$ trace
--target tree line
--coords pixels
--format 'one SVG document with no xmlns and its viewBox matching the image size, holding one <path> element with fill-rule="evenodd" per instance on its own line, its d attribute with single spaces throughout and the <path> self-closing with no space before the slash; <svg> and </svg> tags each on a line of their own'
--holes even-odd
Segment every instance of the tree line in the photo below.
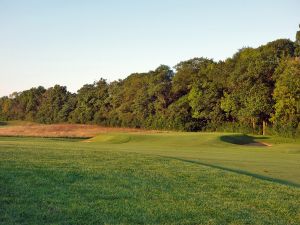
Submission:
<svg viewBox="0 0 300 225">
<path fill-rule="evenodd" d="M 173 69 L 164 65 L 146 73 L 135 73 L 122 80 L 118 80 L 110 83 L 103 79 L 93 83 L 84 85 L 76 94 L 69 92 L 65 86 L 56 85 L 47 89 L 41 86 L 0 98 L 0 120 L 26 120 L 49 124 L 66 122 L 71 123 L 98 124 L 106 126 L 134 127 L 152 129 L 180 130 L 185 131 L 201 131 L 205 130 L 218 131 L 233 131 L 257 133 L 275 133 L 289 136 L 293 136 L 299 133 L 300 113 L 300 31 L 297 31 L 295 42 L 287 39 L 281 39 L 270 42 L 257 48 L 246 47 L 241 49 L 232 57 L 222 61 L 216 61 L 206 58 L 195 58 L 178 63 Z"/>
</svg>

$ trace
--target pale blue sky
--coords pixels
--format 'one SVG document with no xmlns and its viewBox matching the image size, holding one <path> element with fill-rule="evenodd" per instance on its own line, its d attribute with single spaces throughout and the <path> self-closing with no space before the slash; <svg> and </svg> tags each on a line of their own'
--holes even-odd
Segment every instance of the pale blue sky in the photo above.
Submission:
<svg viewBox="0 0 300 225">
<path fill-rule="evenodd" d="M 92 82 L 102 77 L 110 81 L 120 78 L 124 78 L 131 73 L 148 71 L 162 64 L 173 66 L 180 61 L 203 56 L 218 60 L 230 57 L 239 49 L 245 46 L 256 47 L 267 42 L 280 38 L 289 38 L 294 41 L 300 18 L 300 0 L 294 0 L 223 0 L 203 1 L 197 0 L 99 0 L 0 0 L 0 96 L 5 95 L 40 85 L 47 87 L 57 84 L 66 85 L 70 91 L 74 92 L 84 84 Z"/>
</svg>

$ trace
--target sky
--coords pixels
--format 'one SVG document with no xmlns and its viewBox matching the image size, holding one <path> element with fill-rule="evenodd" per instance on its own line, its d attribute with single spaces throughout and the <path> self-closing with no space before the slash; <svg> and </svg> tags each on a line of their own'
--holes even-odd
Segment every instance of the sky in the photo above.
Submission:
<svg viewBox="0 0 300 225">
<path fill-rule="evenodd" d="M 0 0 L 0 96 L 8 95 L 15 91 L 21 91 L 42 85 L 47 88 L 56 84 L 67 86 L 69 91 L 75 92 L 85 84 L 94 82 L 102 77 L 110 81 L 122 79 L 135 72 L 145 72 L 153 70 L 162 64 L 172 67 L 181 61 L 196 57 L 207 57 L 216 60 L 223 60 L 231 56 L 239 49 L 243 47 L 257 47 L 270 41 L 282 38 L 288 38 L 294 41 L 300 18 L 300 0 L 294 0 L 205 0 L 70 0 Z"/>
</svg>

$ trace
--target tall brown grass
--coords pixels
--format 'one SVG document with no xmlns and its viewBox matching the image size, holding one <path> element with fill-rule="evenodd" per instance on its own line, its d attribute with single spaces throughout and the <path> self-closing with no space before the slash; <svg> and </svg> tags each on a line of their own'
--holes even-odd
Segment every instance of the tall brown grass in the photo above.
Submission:
<svg viewBox="0 0 300 225">
<path fill-rule="evenodd" d="M 109 132 L 144 132 L 144 130 L 131 128 L 121 128 L 103 127 L 95 125 L 91 125 L 69 124 L 55 124 L 51 125 L 31 124 L 25 124 L 23 125 L 5 126 L 1 126 L 0 131 L 0 136 L 22 136 L 45 137 L 87 137 L 85 138 L 97 136 L 97 134 Z"/>
</svg>

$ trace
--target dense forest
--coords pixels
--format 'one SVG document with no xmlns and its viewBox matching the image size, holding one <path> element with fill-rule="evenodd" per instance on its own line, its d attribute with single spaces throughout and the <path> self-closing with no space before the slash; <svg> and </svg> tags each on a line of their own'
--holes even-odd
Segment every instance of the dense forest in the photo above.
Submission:
<svg viewBox="0 0 300 225">
<path fill-rule="evenodd" d="M 85 85 L 75 94 L 69 92 L 65 86 L 56 85 L 47 89 L 42 86 L 0 98 L 0 120 L 25 120 L 43 123 L 89 123 L 110 126 L 138 127 L 142 128 L 191 131 L 229 131 L 277 134 L 289 136 L 300 134 L 300 32 L 298 30 L 295 42 L 287 39 L 280 39 L 266 44 L 257 48 L 242 48 L 230 58 L 217 62 L 211 59 L 203 58 L 195 58 L 178 63 L 173 70 L 166 65 L 162 65 L 152 71 L 145 73 L 135 73 L 130 75 L 125 79 L 109 83 L 104 79 Z"/>
</svg>

